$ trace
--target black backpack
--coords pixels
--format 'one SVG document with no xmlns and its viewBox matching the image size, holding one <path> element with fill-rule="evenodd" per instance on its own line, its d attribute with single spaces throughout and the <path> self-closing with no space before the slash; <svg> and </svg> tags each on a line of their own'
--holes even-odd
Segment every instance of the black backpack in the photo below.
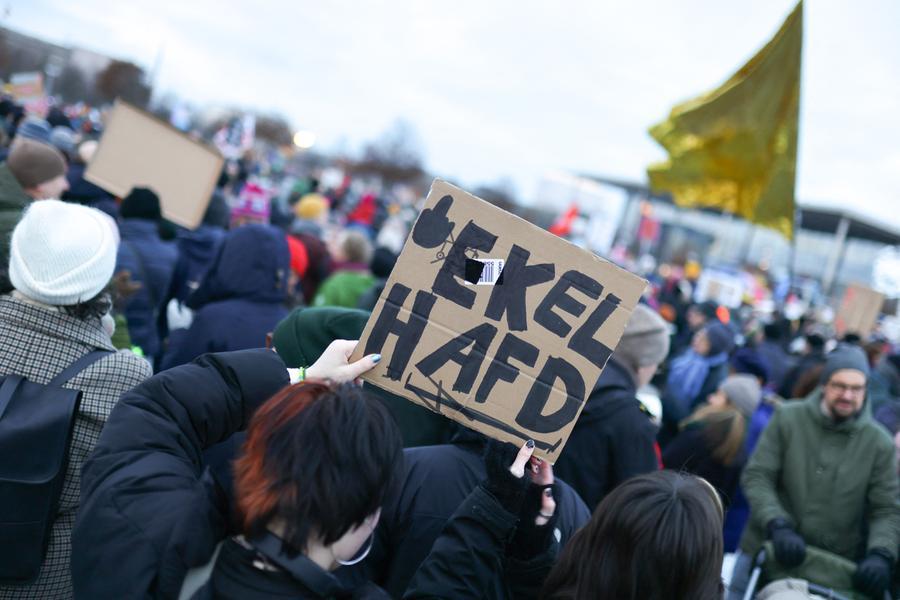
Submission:
<svg viewBox="0 0 900 600">
<path fill-rule="evenodd" d="M 82 397 L 82 391 L 63 388 L 64 384 L 96 361 L 113 352 L 99 349 L 80 357 L 46 385 L 34 383 L 19 375 L 0 376 L 0 585 L 28 584 L 37 578 L 46 552 L 52 525 L 55 519 L 65 478 L 68 459 L 68 449 L 76 416 Z"/>
</svg>

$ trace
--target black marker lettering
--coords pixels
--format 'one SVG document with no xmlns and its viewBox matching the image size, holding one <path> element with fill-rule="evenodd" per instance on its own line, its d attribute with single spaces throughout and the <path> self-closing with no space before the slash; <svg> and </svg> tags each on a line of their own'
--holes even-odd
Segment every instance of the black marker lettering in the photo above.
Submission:
<svg viewBox="0 0 900 600">
<path fill-rule="evenodd" d="M 534 383 L 516 419 L 517 423 L 528 430 L 539 433 L 551 433 L 559 430 L 575 419 L 585 397 L 585 386 L 583 378 L 577 369 L 563 358 L 550 356 Z M 541 414 L 548 403 L 553 385 L 558 378 L 563 381 L 566 391 L 566 398 L 562 407 L 550 415 Z"/>
<path fill-rule="evenodd" d="M 608 346 L 594 339 L 594 334 L 598 331 L 621 302 L 618 297 L 610 292 L 603 300 L 585 322 L 575 333 L 568 343 L 568 347 L 586 358 L 597 367 L 603 368 L 612 352 Z"/>
<path fill-rule="evenodd" d="M 487 231 L 470 221 L 460 233 L 448 252 L 442 265 L 435 278 L 432 288 L 432 292 L 468 309 L 472 307 L 476 295 L 474 291 L 460 284 L 455 277 L 465 278 L 467 257 L 465 253 L 469 248 L 487 252 L 491 250 L 497 240 L 497 236 Z"/>
<path fill-rule="evenodd" d="M 398 319 L 399 311 L 412 289 L 396 283 L 390 291 L 381 312 L 368 338 L 364 354 L 381 353 L 388 336 L 393 334 L 398 336 L 387 370 L 387 376 L 394 381 L 400 379 L 423 333 L 431 311 L 437 299 L 433 294 L 423 290 L 417 293 L 409 319 L 406 323 Z"/>
<path fill-rule="evenodd" d="M 556 305 L 562 310 L 576 317 L 580 316 L 585 309 L 585 305 L 579 302 L 567 294 L 568 289 L 574 287 L 592 299 L 598 299 L 603 290 L 603 286 L 595 280 L 575 270 L 570 270 L 565 273 L 553 287 L 535 311 L 533 320 L 563 339 L 571 332 L 571 326 L 552 310 Z"/>
<path fill-rule="evenodd" d="M 530 367 L 535 366 L 539 353 L 538 348 L 508 332 L 502 341 L 477 390 L 475 399 L 477 403 L 485 403 L 498 379 L 512 383 L 519 374 L 520 370 L 508 362 L 509 358 L 515 358 Z"/>
<path fill-rule="evenodd" d="M 527 329 L 526 306 L 526 288 L 552 280 L 555 274 L 555 266 L 551 263 L 546 263 L 528 266 L 527 262 L 530 255 L 529 251 L 519 246 L 514 244 L 504 265 L 503 272 L 503 285 L 494 286 L 485 314 L 486 317 L 498 322 L 506 311 L 508 326 L 511 331 L 523 331 Z"/>
<path fill-rule="evenodd" d="M 416 364 L 416 368 L 426 377 L 430 377 L 448 362 L 452 361 L 461 366 L 460 372 L 453 386 L 452 390 L 468 394 L 474 383 L 486 354 L 497 332 L 497 328 L 491 324 L 483 323 L 468 331 L 458 336 L 436 350 Z M 469 353 L 462 352 L 474 343 L 474 347 Z"/>
</svg>

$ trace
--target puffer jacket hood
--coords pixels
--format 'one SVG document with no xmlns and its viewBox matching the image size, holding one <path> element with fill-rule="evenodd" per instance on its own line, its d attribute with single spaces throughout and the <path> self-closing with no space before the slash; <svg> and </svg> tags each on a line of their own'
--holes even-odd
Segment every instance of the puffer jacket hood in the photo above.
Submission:
<svg viewBox="0 0 900 600">
<path fill-rule="evenodd" d="M 258 302 L 280 303 L 285 299 L 290 256 L 286 239 L 281 231 L 271 226 L 253 224 L 243 226 L 228 232 L 216 257 L 201 285 L 187 300 L 187 307 L 197 309 L 212 302 L 238 298 Z"/>
</svg>

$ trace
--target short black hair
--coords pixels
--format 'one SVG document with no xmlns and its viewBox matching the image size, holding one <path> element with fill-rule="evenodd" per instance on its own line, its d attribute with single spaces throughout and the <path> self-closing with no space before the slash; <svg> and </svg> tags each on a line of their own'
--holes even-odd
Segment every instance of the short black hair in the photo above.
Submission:
<svg viewBox="0 0 900 600">
<path fill-rule="evenodd" d="M 311 535 L 317 536 L 324 545 L 331 545 L 353 528 L 360 525 L 381 507 L 389 491 L 401 478 L 403 459 L 401 435 L 394 419 L 383 405 L 358 387 L 347 384 L 332 386 L 319 382 L 309 381 L 285 388 L 259 408 L 250 423 L 242 457 L 235 464 L 237 497 L 245 534 L 253 536 L 263 533 L 271 521 L 277 519 L 284 523 L 283 541 L 288 555 L 304 552 Z"/>
<path fill-rule="evenodd" d="M 765 339 L 771 341 L 781 341 L 782 337 L 782 328 L 776 323 L 768 323 L 764 325 L 763 330 Z"/>
<path fill-rule="evenodd" d="M 862 341 L 862 338 L 860 334 L 855 332 L 846 332 L 841 340 L 841 341 L 846 344 L 860 345 Z"/>
</svg>

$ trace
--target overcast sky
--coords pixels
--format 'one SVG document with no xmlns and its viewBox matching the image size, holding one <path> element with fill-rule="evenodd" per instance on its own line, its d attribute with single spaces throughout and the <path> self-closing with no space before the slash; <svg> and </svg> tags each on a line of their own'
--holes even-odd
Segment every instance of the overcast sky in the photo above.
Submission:
<svg viewBox="0 0 900 600">
<path fill-rule="evenodd" d="M 557 2 L 458 0 L 454 2 L 263 0 L 252 2 L 137 0 L 120 1 L 0 0 L 8 10 L 4 24 L 65 44 L 77 45 L 135 61 L 150 70 L 162 54 L 156 88 L 198 103 L 234 104 L 278 110 L 297 127 L 315 130 L 324 150 L 343 142 L 352 149 L 386 129 L 399 117 L 410 121 L 419 132 L 429 170 L 469 186 L 511 177 L 521 196 L 532 196 L 541 173 L 554 170 L 583 171 L 644 182 L 646 165 L 665 156 L 645 131 L 676 103 L 717 86 L 766 43 L 795 4 L 794 0 L 719 1 L 715 0 L 664 0 Z M 806 0 L 798 180 L 800 203 L 844 207 L 900 227 L 900 4 L 894 0 Z"/>
</svg>

